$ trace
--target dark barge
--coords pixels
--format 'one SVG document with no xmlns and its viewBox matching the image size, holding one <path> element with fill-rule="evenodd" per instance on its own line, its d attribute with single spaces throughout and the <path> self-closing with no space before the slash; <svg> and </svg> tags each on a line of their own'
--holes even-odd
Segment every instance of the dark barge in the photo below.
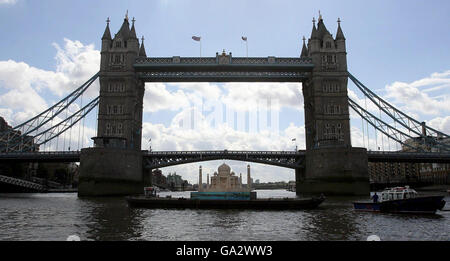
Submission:
<svg viewBox="0 0 450 261">
<path fill-rule="evenodd" d="M 126 199 L 130 207 L 147 208 L 183 208 L 206 209 L 252 209 L 275 210 L 289 210 L 312 209 L 317 208 L 325 199 L 324 197 L 316 198 L 274 198 L 260 199 L 238 200 L 227 200 L 205 199 L 175 198 L 147 197 L 143 195 L 141 196 L 128 196 Z"/>
</svg>

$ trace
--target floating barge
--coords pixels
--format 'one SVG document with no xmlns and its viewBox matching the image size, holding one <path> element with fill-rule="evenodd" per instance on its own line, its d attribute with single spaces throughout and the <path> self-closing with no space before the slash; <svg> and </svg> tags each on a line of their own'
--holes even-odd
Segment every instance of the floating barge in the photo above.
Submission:
<svg viewBox="0 0 450 261">
<path fill-rule="evenodd" d="M 312 209 L 317 208 L 326 198 L 306 198 L 302 199 L 292 198 L 274 198 L 260 199 L 238 200 L 208 199 L 173 198 L 151 197 L 142 196 L 128 196 L 126 199 L 130 207 L 147 208 L 182 208 L 205 209 L 252 209 L 275 210 L 289 210 Z"/>
</svg>

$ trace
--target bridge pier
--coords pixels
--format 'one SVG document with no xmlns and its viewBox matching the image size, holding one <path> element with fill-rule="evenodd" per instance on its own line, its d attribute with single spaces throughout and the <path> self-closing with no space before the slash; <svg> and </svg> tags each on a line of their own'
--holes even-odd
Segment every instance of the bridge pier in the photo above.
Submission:
<svg viewBox="0 0 450 261">
<path fill-rule="evenodd" d="M 148 179 L 144 179 L 144 174 L 142 164 L 142 155 L 141 151 L 125 149 L 103 148 L 97 147 L 95 148 L 87 148 L 81 150 L 80 163 L 80 172 L 78 190 L 78 196 L 115 196 L 142 193 L 143 187 L 147 185 Z"/>
<path fill-rule="evenodd" d="M 301 196 L 310 195 L 319 195 L 322 193 L 327 196 L 334 195 L 370 195 L 370 190 L 368 172 L 367 152 L 365 148 L 323 148 L 313 149 L 306 152 L 305 165 L 305 169 L 296 169 L 296 193 Z"/>
</svg>

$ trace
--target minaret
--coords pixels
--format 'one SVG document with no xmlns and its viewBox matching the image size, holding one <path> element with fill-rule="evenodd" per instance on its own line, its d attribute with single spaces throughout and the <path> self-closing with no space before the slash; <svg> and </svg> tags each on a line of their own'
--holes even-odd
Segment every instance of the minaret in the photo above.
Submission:
<svg viewBox="0 0 450 261">
<path fill-rule="evenodd" d="M 207 187 L 205 188 L 209 189 L 210 185 L 210 183 L 209 172 L 207 175 Z"/>
<path fill-rule="evenodd" d="M 199 192 L 203 191 L 202 180 L 202 166 L 200 166 L 199 169 L 199 179 L 198 190 Z"/>
<path fill-rule="evenodd" d="M 241 189 L 242 187 L 242 173 L 240 173 L 239 181 L 240 187 Z"/>
<path fill-rule="evenodd" d="M 248 165 L 247 168 L 247 188 L 250 192 L 251 190 L 251 184 L 250 169 L 250 165 Z"/>
</svg>

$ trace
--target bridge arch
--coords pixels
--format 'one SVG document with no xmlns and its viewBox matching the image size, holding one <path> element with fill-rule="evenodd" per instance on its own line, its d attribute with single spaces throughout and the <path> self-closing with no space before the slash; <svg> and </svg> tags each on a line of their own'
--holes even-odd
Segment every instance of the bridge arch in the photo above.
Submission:
<svg viewBox="0 0 450 261">
<path fill-rule="evenodd" d="M 173 166 L 192 163 L 219 160 L 232 160 L 246 162 L 251 162 L 286 168 L 295 169 L 303 168 L 303 164 L 305 157 L 305 151 L 293 152 L 277 152 L 263 151 L 259 152 L 239 151 L 210 151 L 198 152 L 192 151 L 190 152 L 168 152 L 144 153 L 144 168 L 151 169 L 160 168 Z"/>
</svg>

